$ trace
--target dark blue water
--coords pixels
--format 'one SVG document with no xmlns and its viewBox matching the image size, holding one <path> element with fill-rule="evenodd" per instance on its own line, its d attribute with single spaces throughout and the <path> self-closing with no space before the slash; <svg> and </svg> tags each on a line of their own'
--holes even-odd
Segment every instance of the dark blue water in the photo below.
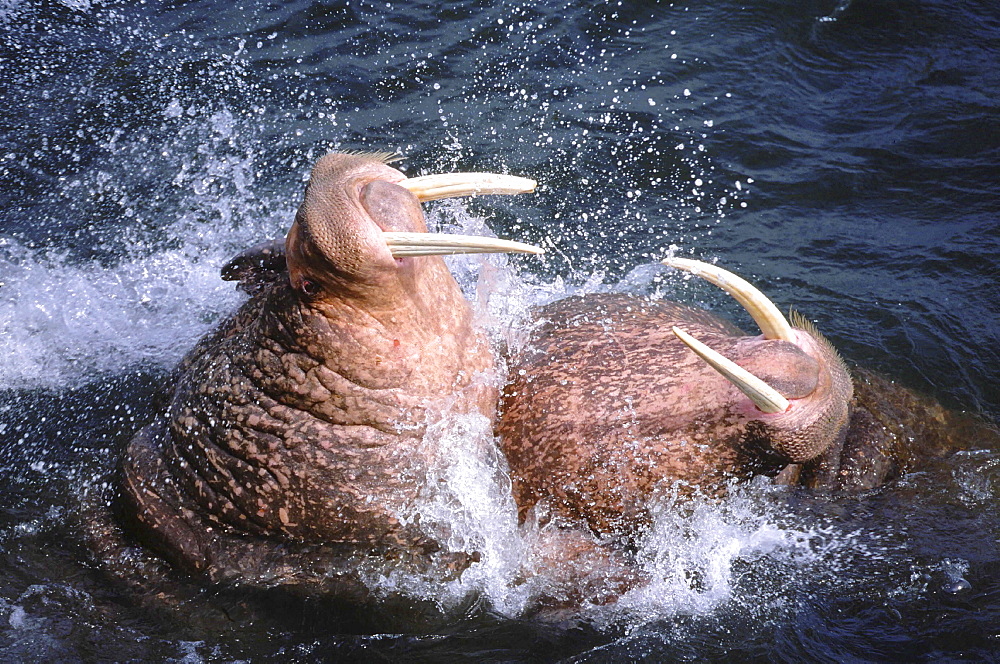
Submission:
<svg viewBox="0 0 1000 664">
<path fill-rule="evenodd" d="M 232 253 L 287 229 L 311 162 L 332 148 L 399 150 L 407 173 L 495 169 L 536 178 L 543 185 L 535 196 L 440 203 L 427 210 L 434 225 L 542 243 L 546 259 L 455 260 L 455 276 L 489 313 L 484 323 L 494 337 L 515 343 L 525 308 L 569 292 L 611 289 L 658 293 L 740 315 L 708 288 L 681 281 L 651 265 L 673 245 L 680 254 L 715 260 L 753 280 L 780 305 L 807 313 L 848 359 L 994 422 L 1000 418 L 1000 209 L 996 190 L 1000 177 L 1000 8 L 990 2 L 819 1 L 734 3 L 460 2 L 52 2 L 0 1 L 0 596 L 0 650 L 10 661 L 637 661 L 1000 661 L 1000 451 L 980 445 L 915 472 L 874 495 L 839 501 L 756 485 L 737 489 L 729 499 L 664 511 L 642 553 L 656 581 L 647 592 L 555 625 L 529 620 L 501 562 L 463 589 L 416 588 L 413 596 L 443 604 L 443 616 L 432 624 L 386 626 L 322 604 L 268 612 L 217 589 L 186 585 L 179 602 L 156 603 L 115 579 L 126 560 L 107 565 L 84 537 L 92 506 L 108 496 L 116 453 L 151 414 L 161 379 L 187 348 L 241 300 L 217 271 Z M 476 526 L 491 543 L 513 535 L 502 519 Z"/>
</svg>

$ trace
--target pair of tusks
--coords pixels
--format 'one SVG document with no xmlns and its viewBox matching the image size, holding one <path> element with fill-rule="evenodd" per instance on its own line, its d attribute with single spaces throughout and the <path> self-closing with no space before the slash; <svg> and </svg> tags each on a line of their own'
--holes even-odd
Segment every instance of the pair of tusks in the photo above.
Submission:
<svg viewBox="0 0 1000 664">
<path fill-rule="evenodd" d="M 386 232 L 382 234 L 394 258 L 417 256 L 478 253 L 519 253 L 540 254 L 544 252 L 541 248 L 518 242 L 486 237 L 439 233 Z M 489 173 L 457 173 L 453 174 L 438 174 L 405 179 L 397 184 L 414 193 L 421 203 L 445 198 L 485 194 L 517 194 L 535 191 L 536 181 L 527 178 Z"/>
<path fill-rule="evenodd" d="M 778 309 L 762 292 L 740 277 L 719 267 L 699 261 L 680 258 L 669 258 L 661 261 L 664 265 L 688 272 L 702 278 L 719 287 L 733 297 L 751 316 L 760 328 L 765 339 L 782 340 L 797 344 L 793 329 Z M 788 400 L 764 381 L 694 338 L 674 325 L 672 332 L 695 353 L 738 388 L 764 413 L 783 413 L 791 406 Z"/>
</svg>

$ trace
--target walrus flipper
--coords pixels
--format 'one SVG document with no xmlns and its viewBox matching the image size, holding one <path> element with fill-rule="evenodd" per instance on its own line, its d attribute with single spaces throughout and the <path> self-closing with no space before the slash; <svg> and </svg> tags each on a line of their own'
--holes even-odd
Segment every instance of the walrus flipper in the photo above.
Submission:
<svg viewBox="0 0 1000 664">
<path fill-rule="evenodd" d="M 252 295 L 258 292 L 270 284 L 287 275 L 287 267 L 285 255 L 285 239 L 281 238 L 263 242 L 245 250 L 228 261 L 221 269 L 221 279 L 229 281 L 238 281 L 238 288 Z"/>
</svg>

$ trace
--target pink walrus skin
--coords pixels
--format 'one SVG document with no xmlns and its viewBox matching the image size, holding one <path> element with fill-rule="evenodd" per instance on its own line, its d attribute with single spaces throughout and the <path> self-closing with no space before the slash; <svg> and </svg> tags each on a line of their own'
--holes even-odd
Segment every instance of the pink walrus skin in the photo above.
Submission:
<svg viewBox="0 0 1000 664">
<path fill-rule="evenodd" d="M 763 331 L 760 336 L 748 336 L 732 324 L 704 310 L 669 301 L 657 301 L 621 294 L 595 294 L 568 298 L 535 310 L 537 324 L 521 352 L 512 359 L 496 431 L 510 466 L 514 493 L 522 518 L 539 504 L 544 513 L 598 534 L 630 538 L 642 533 L 649 520 L 649 505 L 657 493 L 678 490 L 720 491 L 730 479 L 766 474 L 781 482 L 832 491 L 863 491 L 879 486 L 910 468 L 915 461 L 979 440 L 998 440 L 996 429 L 861 369 L 850 372 L 831 344 L 808 321 L 793 315 L 791 324 L 761 292 L 739 277 L 713 265 L 685 259 L 665 259 L 664 264 L 698 275 L 725 289 L 745 307 Z"/>
</svg>

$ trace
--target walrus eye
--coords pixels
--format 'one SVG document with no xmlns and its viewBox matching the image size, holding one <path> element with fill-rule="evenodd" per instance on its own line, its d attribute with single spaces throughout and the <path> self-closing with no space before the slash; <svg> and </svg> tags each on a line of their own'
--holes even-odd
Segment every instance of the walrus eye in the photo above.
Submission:
<svg viewBox="0 0 1000 664">
<path fill-rule="evenodd" d="M 320 292 L 320 288 L 318 284 L 308 279 L 303 279 L 300 284 L 300 288 L 302 292 L 306 295 L 311 297 L 316 295 Z"/>
</svg>

